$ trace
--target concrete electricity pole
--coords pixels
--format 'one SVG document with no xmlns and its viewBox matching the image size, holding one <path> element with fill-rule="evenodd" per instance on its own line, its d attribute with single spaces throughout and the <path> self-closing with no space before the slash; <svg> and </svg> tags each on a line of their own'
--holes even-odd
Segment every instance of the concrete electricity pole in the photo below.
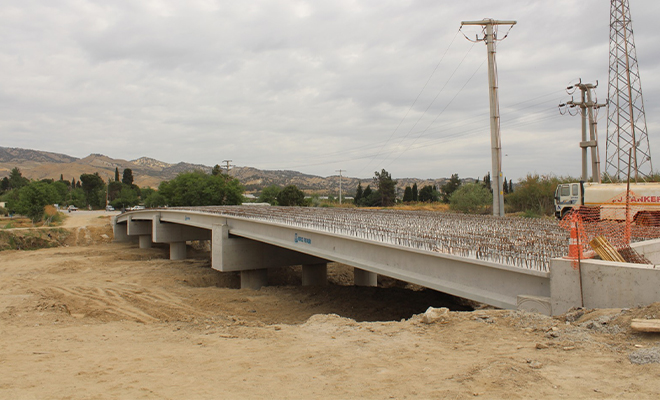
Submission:
<svg viewBox="0 0 660 400">
<path fill-rule="evenodd" d="M 230 167 L 231 165 L 229 164 L 233 161 L 231 160 L 224 160 L 221 162 L 226 163 L 227 176 L 229 176 Z"/>
<path fill-rule="evenodd" d="M 336 172 L 339 172 L 339 178 L 340 176 L 339 183 L 339 203 L 341 206 L 342 202 L 342 172 L 346 172 L 347 171 L 343 170 L 339 169 L 341 170 L 336 170 Z"/>
<path fill-rule="evenodd" d="M 582 181 L 588 181 L 588 164 L 587 159 L 588 153 L 587 149 L 591 147 L 592 173 L 592 182 L 601 183 L 600 162 L 598 146 L 597 127 L 597 119 L 594 114 L 594 110 L 606 106 L 606 104 L 593 103 L 592 92 L 598 86 L 593 84 L 584 84 L 580 81 L 578 84 L 567 87 L 567 93 L 572 94 L 572 89 L 577 88 L 581 90 L 581 101 L 577 102 L 572 100 L 559 105 L 562 115 L 562 108 L 567 106 L 571 108 L 579 107 L 582 119 L 582 141 L 579 143 L 582 150 Z M 589 129 L 589 140 L 587 140 L 587 118 Z"/>
<path fill-rule="evenodd" d="M 477 36 L 477 41 L 484 41 L 487 46 L 488 64 L 489 72 L 488 76 L 489 84 L 490 114 L 491 145 L 492 151 L 492 178 L 493 200 L 493 215 L 498 216 L 504 216 L 503 181 L 501 147 L 499 106 L 498 93 L 498 87 L 495 55 L 496 51 L 495 47 L 495 43 L 498 39 L 495 31 L 494 26 L 505 25 L 513 26 L 518 22 L 514 21 L 504 21 L 489 19 L 485 19 L 481 21 L 462 21 L 460 26 L 467 25 L 480 25 L 484 27 L 484 36 L 480 40 Z M 503 40 L 506 36 L 498 40 Z"/>
</svg>

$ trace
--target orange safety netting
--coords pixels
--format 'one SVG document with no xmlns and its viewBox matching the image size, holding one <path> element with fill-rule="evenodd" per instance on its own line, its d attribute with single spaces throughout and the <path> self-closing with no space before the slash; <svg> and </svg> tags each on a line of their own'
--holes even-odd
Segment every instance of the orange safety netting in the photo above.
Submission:
<svg viewBox="0 0 660 400">
<path fill-rule="evenodd" d="M 641 206 L 633 206 L 616 208 L 605 206 L 599 207 L 586 207 L 576 208 L 565 216 L 560 222 L 560 226 L 569 231 L 570 235 L 568 254 L 568 258 L 573 259 L 575 269 L 579 260 L 599 257 L 595 251 L 595 247 L 591 244 L 594 240 L 607 243 L 627 262 L 649 264 L 650 262 L 631 248 L 630 243 L 651 239 L 660 238 L 660 212 L 648 210 Z"/>
</svg>

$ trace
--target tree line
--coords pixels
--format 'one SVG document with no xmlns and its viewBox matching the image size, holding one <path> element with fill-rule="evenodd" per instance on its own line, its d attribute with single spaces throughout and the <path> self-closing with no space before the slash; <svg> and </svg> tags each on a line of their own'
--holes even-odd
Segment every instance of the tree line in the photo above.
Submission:
<svg viewBox="0 0 660 400">
<path fill-rule="evenodd" d="M 44 208 L 48 205 L 58 204 L 62 207 L 74 206 L 78 208 L 102 209 L 109 205 L 119 210 L 141 204 L 149 207 L 166 206 L 238 205 L 243 201 L 243 188 L 238 180 L 215 171 L 210 174 L 200 171 L 182 173 L 170 181 L 161 182 L 157 191 L 148 187 L 140 188 L 134 184 L 132 169 L 124 169 L 120 180 L 118 167 L 115 171 L 115 176 L 106 182 L 98 173 L 80 175 L 79 179 L 65 180 L 61 174 L 59 180 L 48 179 L 30 180 L 24 177 L 18 168 L 13 168 L 8 176 L 0 180 L 0 201 L 6 202 L 7 206 L 3 213 L 24 215 L 37 222 L 44 218 Z"/>
</svg>

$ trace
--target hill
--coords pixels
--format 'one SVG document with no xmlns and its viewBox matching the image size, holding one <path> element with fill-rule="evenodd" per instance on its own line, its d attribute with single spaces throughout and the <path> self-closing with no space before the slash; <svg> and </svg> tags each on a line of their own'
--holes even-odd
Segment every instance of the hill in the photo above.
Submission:
<svg viewBox="0 0 660 400">
<path fill-rule="evenodd" d="M 133 171 L 134 183 L 141 187 L 147 186 L 157 188 L 161 181 L 173 179 L 182 172 L 201 170 L 209 174 L 213 168 L 205 165 L 182 162 L 171 164 L 147 157 L 143 157 L 133 160 L 114 159 L 101 154 L 92 154 L 81 159 L 63 154 L 27 149 L 0 147 L 0 178 L 8 176 L 12 168 L 19 167 L 24 177 L 31 179 L 53 179 L 78 180 L 81 174 L 90 173 L 98 173 L 104 180 L 113 179 L 116 167 L 122 175 L 123 170 L 129 168 Z M 331 195 L 338 196 L 340 176 L 321 177 L 288 170 L 261 170 L 250 167 L 234 167 L 229 174 L 238 179 L 245 187 L 247 193 L 255 193 L 270 185 L 286 186 L 292 184 L 309 194 Z M 426 185 L 440 186 L 445 183 L 445 178 L 426 180 L 414 178 L 398 178 L 397 188 L 402 193 L 405 186 L 416 183 L 420 189 Z M 371 179 L 359 179 L 343 176 L 342 181 L 343 194 L 352 196 L 359 182 L 365 187 L 372 183 Z"/>
</svg>

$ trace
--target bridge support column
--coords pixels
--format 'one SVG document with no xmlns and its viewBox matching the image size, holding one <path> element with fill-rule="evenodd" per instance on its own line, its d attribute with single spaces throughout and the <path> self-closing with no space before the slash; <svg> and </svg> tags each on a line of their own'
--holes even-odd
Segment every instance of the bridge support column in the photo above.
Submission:
<svg viewBox="0 0 660 400">
<path fill-rule="evenodd" d="M 262 269 L 244 270 L 240 272 L 241 276 L 241 289 L 247 289 L 258 290 L 262 287 L 267 285 L 267 269 Z"/>
<path fill-rule="evenodd" d="M 152 236 L 150 235 L 140 235 L 139 238 L 139 248 L 142 249 L 147 249 L 152 247 Z"/>
<path fill-rule="evenodd" d="M 316 264 L 308 264 L 302 266 L 302 286 L 320 286 L 327 285 L 327 263 L 320 263 Z"/>
<path fill-rule="evenodd" d="M 354 285 L 359 286 L 377 287 L 377 274 L 369 271 L 363 270 L 358 268 L 354 268 Z"/>
<path fill-rule="evenodd" d="M 182 260 L 186 259 L 186 242 L 171 242 L 170 244 L 169 242 L 170 252 L 170 260 Z"/>
</svg>

